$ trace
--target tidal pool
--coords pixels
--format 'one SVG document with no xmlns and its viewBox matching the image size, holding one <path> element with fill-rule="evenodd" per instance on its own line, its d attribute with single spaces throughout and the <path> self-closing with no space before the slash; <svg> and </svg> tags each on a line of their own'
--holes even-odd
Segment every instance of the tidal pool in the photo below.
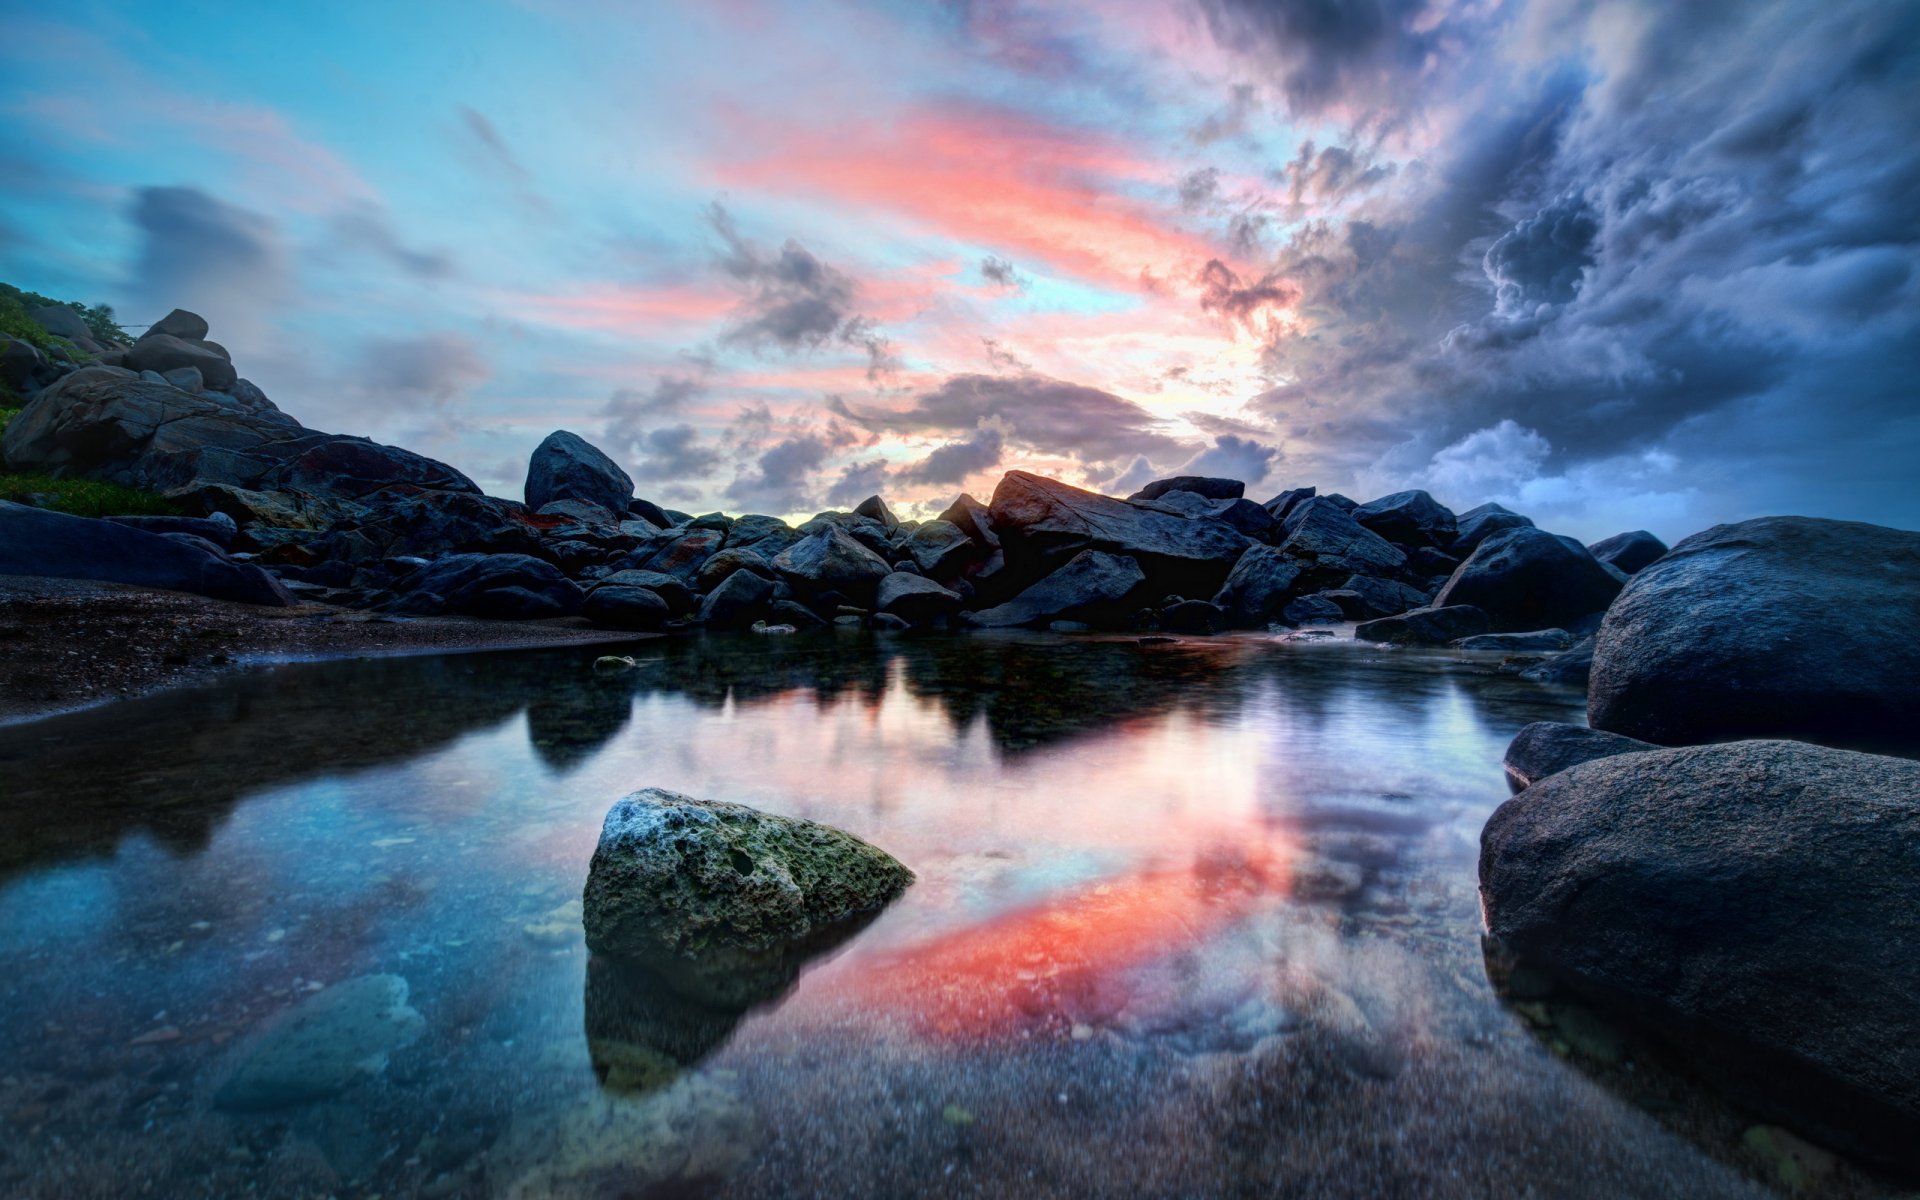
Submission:
<svg viewBox="0 0 1920 1200">
<path fill-rule="evenodd" d="M 1736 1115 L 1688 1115 L 1660 1087 L 1641 1088 L 1614 1034 L 1501 1002 L 1487 980 L 1475 885 L 1478 831 L 1506 793 L 1499 762 L 1508 738 L 1532 719 L 1581 720 L 1581 698 L 1449 657 L 1323 640 L 1203 638 L 1171 644 L 1035 635 L 892 639 L 827 633 L 637 643 L 631 671 L 594 672 L 597 648 L 278 665 L 214 686 L 0 730 L 0 1193 L 29 1197 L 322 1196 L 1766 1196 Z M 745 1013 L 681 1012 L 587 958 L 578 899 L 603 815 L 620 795 L 650 785 L 832 823 L 886 848 L 919 875 L 902 900 L 806 965 L 796 984 Z"/>
</svg>

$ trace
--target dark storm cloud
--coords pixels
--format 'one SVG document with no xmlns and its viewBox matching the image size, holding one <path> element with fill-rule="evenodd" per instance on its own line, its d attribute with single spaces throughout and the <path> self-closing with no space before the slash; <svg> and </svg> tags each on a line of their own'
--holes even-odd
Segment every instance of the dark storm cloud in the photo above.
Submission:
<svg viewBox="0 0 1920 1200">
<path fill-rule="evenodd" d="M 1034 374 L 995 376 L 964 374 L 950 377 L 932 391 L 921 394 L 904 410 L 854 410 L 838 398 L 830 403 L 830 410 L 866 429 L 913 434 L 969 434 L 994 418 L 1003 423 L 1007 438 L 1039 451 L 1072 456 L 1086 462 L 1126 459 L 1142 454 L 1166 461 L 1187 451 L 1180 443 L 1159 431 L 1157 421 L 1141 406 L 1105 391 Z"/>
<path fill-rule="evenodd" d="M 265 216 L 236 207 L 192 187 L 149 187 L 136 190 L 130 215 L 141 236 L 139 255 L 133 269 L 132 290 L 153 309 L 152 320 L 174 307 L 190 308 L 223 325 L 220 319 L 254 315 L 251 310 L 281 304 L 290 289 L 290 257 L 275 224 Z"/>
<path fill-rule="evenodd" d="M 968 437 L 936 447 L 926 457 L 895 472 L 894 477 L 898 483 L 927 485 L 958 484 L 970 475 L 996 467 L 1002 462 L 1005 451 L 1005 436 L 1002 423 L 995 421 L 985 424 Z"/>
<path fill-rule="evenodd" d="M 358 381 L 370 396 L 408 395 L 444 402 L 491 377 L 491 368 L 472 340 L 456 332 L 441 331 L 406 337 L 370 339 L 363 348 L 357 370 Z"/>
<path fill-rule="evenodd" d="M 1600 228 L 1590 207 L 1577 195 L 1562 198 L 1530 218 L 1524 219 L 1493 242 L 1483 259 L 1483 271 L 1494 286 L 1496 312 L 1509 316 L 1524 315 L 1543 305 L 1565 304 L 1575 297 L 1583 272 L 1593 264 L 1592 243 Z"/>
<path fill-rule="evenodd" d="M 1199 303 L 1203 310 L 1217 313 L 1236 323 L 1252 328 L 1263 310 L 1290 304 L 1299 298 L 1300 292 L 1297 286 L 1272 274 L 1257 281 L 1243 281 L 1219 259 L 1209 260 L 1201 273 L 1202 292 Z"/>
</svg>

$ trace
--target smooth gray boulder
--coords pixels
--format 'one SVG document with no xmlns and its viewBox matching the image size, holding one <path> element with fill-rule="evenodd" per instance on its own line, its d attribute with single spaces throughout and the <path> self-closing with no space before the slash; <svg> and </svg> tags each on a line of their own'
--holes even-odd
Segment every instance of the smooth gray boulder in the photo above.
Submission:
<svg viewBox="0 0 1920 1200">
<path fill-rule="evenodd" d="M 238 377 L 233 365 L 225 355 L 210 346 L 176 336 L 149 333 L 138 340 L 126 352 L 123 364 L 136 371 L 154 371 L 163 375 L 182 368 L 190 368 L 198 370 L 206 386 L 222 391 L 233 385 Z"/>
<path fill-rule="evenodd" d="M 1576 687 L 1584 691 L 1588 688 L 1596 638 L 1590 636 L 1580 640 L 1567 650 L 1521 672 L 1521 677 L 1537 683 L 1555 686 Z"/>
<path fill-rule="evenodd" d="M 1510 785 L 1516 792 L 1570 767 L 1600 758 L 1663 749 L 1655 745 L 1588 727 L 1558 722 L 1534 722 L 1524 727 L 1509 744 L 1503 759 L 1503 768 Z"/>
<path fill-rule="evenodd" d="M 1296 626 L 1312 624 L 1338 624 L 1346 619 L 1345 612 L 1337 601 L 1323 592 L 1298 598 L 1288 603 L 1280 615 L 1285 623 Z"/>
<path fill-rule="evenodd" d="M 1770 517 L 1712 528 L 1681 541 L 1665 557 L 1638 572 L 1609 610 L 1596 639 L 1589 695 L 1589 722 L 1598 728 L 1669 745 L 1752 737 L 1781 737 L 1910 755 L 1920 754 L 1920 640 L 1913 635 L 1920 604 L 1920 533 L 1867 524 L 1800 517 Z"/>
<path fill-rule="evenodd" d="M 913 563 L 928 576 L 937 579 L 951 579 L 979 552 L 972 538 L 958 526 L 946 520 L 936 518 L 921 525 L 907 536 L 905 548 Z"/>
<path fill-rule="evenodd" d="M 1340 591 L 1352 593 L 1360 610 L 1348 613 L 1351 619 L 1366 619 L 1395 615 L 1425 605 L 1429 599 L 1426 593 L 1399 581 L 1363 575 L 1351 575 L 1340 586 Z"/>
<path fill-rule="evenodd" d="M 1364 622 L 1356 626 L 1354 636 L 1360 640 L 1409 645 L 1440 646 L 1490 631 L 1490 620 L 1484 611 L 1470 605 L 1419 608 L 1396 616 Z"/>
<path fill-rule="evenodd" d="M 676 608 L 657 591 L 647 587 L 624 583 L 604 583 L 586 592 L 580 614 L 597 625 L 611 628 L 641 630 L 657 630 L 674 616 L 687 612 L 687 608 Z M 641 572 L 626 572 L 622 574 L 646 574 Z"/>
<path fill-rule="evenodd" d="M 1305 572 L 1305 563 L 1272 546 L 1257 544 L 1248 548 L 1236 562 L 1222 586 L 1213 598 L 1213 603 L 1222 609 L 1229 628 L 1259 629 L 1281 620 L 1284 608 L 1299 592 L 1300 579 Z"/>
<path fill-rule="evenodd" d="M 1434 607 L 1470 604 L 1487 612 L 1494 631 L 1506 632 L 1565 627 L 1585 615 L 1605 611 L 1624 585 L 1625 575 L 1596 561 L 1578 541 L 1531 527 L 1521 527 L 1500 532 L 1483 541 L 1457 569 L 1433 601 Z"/>
<path fill-rule="evenodd" d="M 693 530 L 678 527 L 664 531 L 632 550 L 616 564 L 619 570 L 646 570 L 672 575 L 691 587 L 697 584 L 700 574 L 708 561 L 720 552 L 726 534 L 712 530 Z"/>
<path fill-rule="evenodd" d="M 1482 542 L 1493 535 L 1510 529 L 1534 527 L 1532 520 L 1497 503 L 1489 502 L 1457 515 L 1457 537 L 1444 549 L 1456 558 L 1465 558 Z"/>
<path fill-rule="evenodd" d="M 216 1109 L 240 1112 L 267 1112 L 326 1099 L 384 1070 L 390 1054 L 416 1041 L 425 1028 L 425 1018 L 408 1004 L 408 981 L 394 974 L 366 975 L 335 984 L 309 996 L 275 1018 L 232 1052 L 233 1068 L 213 1096 Z"/>
<path fill-rule="evenodd" d="M 1750 741 L 1612 756 L 1575 765 L 1534 783 L 1496 810 L 1483 831 L 1479 878 L 1488 931 L 1497 943 L 1600 1004 L 1623 1012 L 1677 1042 L 1689 1058 L 1735 1084 L 1743 1103 L 1823 1144 L 1909 1168 L 1920 1164 L 1920 1038 L 1915 1038 L 1915 999 L 1920 989 L 1920 763 L 1785 741 Z"/>
<path fill-rule="evenodd" d="M 1613 566 L 1627 575 L 1634 574 L 1666 554 L 1670 548 L 1656 536 L 1644 529 L 1614 535 L 1588 546 L 1588 550 L 1598 560 Z"/>
<path fill-rule="evenodd" d="M 743 805 L 698 799 L 654 787 L 625 796 L 607 813 L 584 888 L 583 917 L 587 946 L 596 953 L 649 962 L 699 958 L 708 961 L 728 951 L 752 956 L 806 939 L 858 914 L 883 907 L 913 881 L 913 873 L 887 853 L 849 833 L 811 821 L 765 813 Z"/>
<path fill-rule="evenodd" d="M 1232 479 L 1198 476 L 1177 476 L 1150 482 L 1126 499 L 1144 501 L 1157 500 L 1172 492 L 1187 492 L 1196 494 L 1210 500 L 1232 500 L 1242 498 L 1245 492 L 1245 482 Z"/>
<path fill-rule="evenodd" d="M 1455 649 L 1511 653 L 1557 653 L 1566 651 L 1573 646 L 1575 639 L 1568 631 L 1559 628 L 1534 631 L 1484 634 L 1461 638 L 1452 643 Z"/>
<path fill-rule="evenodd" d="M 28 316 L 50 334 L 72 341 L 92 338 L 92 333 L 81 314 L 72 308 L 61 304 L 35 306 L 28 310 Z"/>
<path fill-rule="evenodd" d="M 233 562 L 217 549 L 107 520 L 81 517 L 0 501 L 0 574 L 110 581 L 183 592 L 259 605 L 283 607 L 298 603 L 284 585 L 257 565 Z"/>
<path fill-rule="evenodd" d="M 1091 550 L 1081 552 L 1059 568 L 1000 605 L 968 614 L 970 623 L 987 628 L 1028 626 L 1058 619 L 1082 620 L 1090 624 L 1111 624 L 1121 619 L 1139 599 L 1147 580 L 1137 563 L 1128 557 Z"/>
<path fill-rule="evenodd" d="M 149 326 L 139 340 L 143 341 L 157 337 L 165 336 L 194 341 L 205 339 L 210 331 L 208 322 L 199 315 L 183 309 L 175 308 L 159 321 Z"/>
<path fill-rule="evenodd" d="M 1277 520 L 1284 520 L 1293 508 L 1316 495 L 1317 489 L 1311 485 L 1283 491 L 1266 502 L 1263 506 Z"/>
<path fill-rule="evenodd" d="M 898 527 L 899 523 L 896 517 L 889 508 L 882 497 L 876 494 L 860 502 L 852 511 L 857 515 L 879 522 L 889 533 Z"/>
<path fill-rule="evenodd" d="M 555 500 L 582 500 L 617 513 L 627 512 L 634 498 L 632 480 L 610 457 L 578 435 L 566 430 L 556 430 L 548 435 L 531 454 L 524 486 L 524 498 L 528 509 L 537 510 Z"/>
<path fill-rule="evenodd" d="M 770 580 L 776 578 L 776 573 L 769 559 L 757 550 L 730 546 L 715 554 L 702 565 L 696 579 L 696 587 L 702 592 L 710 592 L 736 571 L 746 570 Z"/>
<path fill-rule="evenodd" d="M 1211 595 L 1221 586 L 1235 561 L 1250 543 L 1244 534 L 1221 522 L 1208 519 L 1188 519 L 1100 495 L 1025 472 L 1008 472 L 997 486 L 990 509 L 992 526 L 1005 543 L 1017 537 L 1028 556 L 1055 563 L 1086 549 L 1131 558 L 1156 588 L 1179 595 Z"/>
</svg>

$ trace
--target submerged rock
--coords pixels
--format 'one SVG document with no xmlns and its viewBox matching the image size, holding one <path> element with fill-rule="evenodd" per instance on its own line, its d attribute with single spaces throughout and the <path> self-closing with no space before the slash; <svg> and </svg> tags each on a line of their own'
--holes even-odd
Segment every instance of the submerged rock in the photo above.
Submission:
<svg viewBox="0 0 1920 1200">
<path fill-rule="evenodd" d="M 272 1021 L 257 1037 L 237 1050 L 237 1066 L 213 1098 L 216 1107 L 232 1111 L 266 1111 L 310 1102 L 330 1097 L 356 1082 L 384 1070 L 388 1054 L 415 1041 L 426 1025 L 421 1015 L 407 1004 L 409 989 L 404 977 L 377 973 L 349 980 L 321 990 Z"/>
<path fill-rule="evenodd" d="M 1476 606 L 1460 604 L 1450 606 L 1421 608 L 1398 615 L 1361 623 L 1356 627 L 1354 636 L 1359 640 L 1411 645 L 1442 645 L 1486 633 L 1490 625 L 1487 614 Z"/>
<path fill-rule="evenodd" d="M 1908 1165 L 1920 1163 L 1920 1040 L 1914 1037 L 1914 998 L 1920 990 L 1920 763 L 1785 741 L 1753 741 L 1618 755 L 1574 765 L 1535 783 L 1496 810 L 1482 834 L 1481 891 L 1489 932 L 1499 943 L 1600 1003 L 1623 1009 L 1735 1084 L 1743 1101 L 1829 1145 Z"/>
<path fill-rule="evenodd" d="M 1745 737 L 1783 737 L 1912 755 L 1920 753 L 1920 641 L 1914 637 L 1914 617 L 1920 613 L 1920 534 L 1862 523 L 1777 516 L 1715 527 L 1680 541 L 1671 552 L 1636 574 L 1612 607 L 1596 638 L 1588 715 L 1593 726 L 1654 742 L 1681 744 Z"/>
<path fill-rule="evenodd" d="M 851 834 L 810 821 L 764 813 L 742 805 L 698 799 L 650 787 L 626 796 L 608 812 L 585 886 L 585 926 L 588 946 L 595 952 L 654 962 L 701 958 L 724 952 L 761 954 L 801 940 L 854 915 L 883 906 L 913 881 L 912 873 L 891 856 Z"/>
</svg>

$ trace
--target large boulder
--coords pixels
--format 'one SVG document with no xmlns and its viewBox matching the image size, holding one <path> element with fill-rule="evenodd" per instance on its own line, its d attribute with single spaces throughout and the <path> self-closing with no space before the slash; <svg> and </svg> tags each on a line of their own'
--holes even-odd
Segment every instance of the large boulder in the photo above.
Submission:
<svg viewBox="0 0 1920 1200">
<path fill-rule="evenodd" d="M 1406 546 L 1425 545 L 1444 547 L 1450 544 L 1457 534 L 1455 513 L 1436 502 L 1425 490 L 1409 490 L 1394 493 L 1361 505 L 1350 514 L 1356 522 L 1390 542 Z"/>
<path fill-rule="evenodd" d="M 1278 544 L 1283 553 L 1306 562 L 1313 586 L 1332 588 L 1351 575 L 1390 576 L 1403 571 L 1407 561 L 1404 552 L 1357 522 L 1335 497 L 1313 497 L 1295 506 L 1282 524 L 1287 536 Z"/>
<path fill-rule="evenodd" d="M 281 583 L 258 566 L 230 561 L 218 548 L 197 538 L 180 538 L 112 522 L 70 515 L 0 501 L 0 575 L 22 575 L 112 581 L 268 606 L 290 606 L 297 602 Z"/>
<path fill-rule="evenodd" d="M 973 539 L 956 525 L 943 519 L 936 518 L 921 525 L 908 535 L 905 542 L 906 552 L 918 568 L 928 576 L 938 579 L 951 579 L 979 552 Z"/>
<path fill-rule="evenodd" d="M 549 563 L 531 556 L 516 554 L 454 554 L 434 561 L 405 577 L 406 592 L 391 606 L 393 611 L 424 614 L 455 613 L 487 618 L 513 620 L 571 616 L 581 612 L 584 596 L 580 588 Z"/>
<path fill-rule="evenodd" d="M 724 533 L 709 529 L 691 529 L 677 527 L 665 531 L 634 549 L 618 562 L 617 569 L 654 571 L 674 576 L 691 586 L 696 583 L 708 562 L 719 553 L 726 537 Z"/>
<path fill-rule="evenodd" d="M 852 510 L 855 514 L 878 522 L 890 533 L 898 527 L 898 521 L 881 496 L 876 494 L 862 501 Z"/>
<path fill-rule="evenodd" d="M 745 627 L 761 616 L 774 597 L 775 585 L 771 579 L 743 568 L 729 575 L 703 599 L 699 611 L 701 625 L 715 629 L 728 629 Z"/>
<path fill-rule="evenodd" d="M 205 339 L 210 331 L 209 323 L 198 314 L 177 307 L 159 321 L 150 325 L 139 340 L 143 341 L 163 336 L 196 341 Z"/>
<path fill-rule="evenodd" d="M 524 487 L 524 498 L 528 508 L 536 510 L 555 500 L 579 500 L 598 505 L 615 513 L 626 513 L 634 499 L 632 480 L 611 458 L 576 434 L 565 430 L 556 430 L 545 438 L 531 455 Z"/>
<path fill-rule="evenodd" d="M 1094 550 L 1082 551 L 1064 565 L 1000 605 L 969 614 L 970 622 L 983 627 L 1017 627 L 1064 619 L 1104 625 L 1118 621 L 1138 601 L 1147 581 L 1138 564 L 1129 558 Z"/>
<path fill-rule="evenodd" d="M 840 527 L 828 523 L 787 548 L 773 559 L 773 566 L 780 576 L 800 590 L 810 593 L 833 591 L 857 600 L 871 599 L 879 582 L 893 572 L 886 560 Z"/>
<path fill-rule="evenodd" d="M 895 615 L 915 625 L 959 611 L 963 599 L 960 595 L 923 576 L 904 572 L 895 572 L 882 579 L 877 588 L 876 605 L 877 611 Z"/>
<path fill-rule="evenodd" d="M 1570 626 L 1581 617 L 1606 610 L 1623 585 L 1625 576 L 1595 560 L 1583 545 L 1572 539 L 1528 526 L 1503 531 L 1482 542 L 1454 573 L 1433 602 L 1434 606 L 1472 605 L 1486 611 L 1495 631 L 1521 631 Z"/>
<path fill-rule="evenodd" d="M 1299 582 L 1305 570 L 1305 563 L 1272 546 L 1256 544 L 1248 548 L 1239 558 L 1212 602 L 1223 610 L 1228 627 L 1255 629 L 1280 621 L 1287 604 L 1299 594 Z"/>
<path fill-rule="evenodd" d="M 224 353 L 209 344 L 169 335 L 149 333 L 135 342 L 125 355 L 124 365 L 135 371 L 154 371 L 162 374 L 182 368 L 196 368 L 207 387 L 223 389 L 234 384 L 237 378 L 235 368 Z"/>
<path fill-rule="evenodd" d="M 1914 1037 L 1914 1006 L 1920 985 L 1920 763 L 1782 741 L 1754 741 L 1605 757 L 1550 774 L 1498 808 L 1483 831 L 1479 879 L 1488 929 L 1497 942 L 1597 1001 L 1619 1008 L 1680 1044 L 1688 1056 L 1733 1079 L 1745 1103 L 1821 1142 L 1913 1168 L 1920 1160 L 1920 1038 Z"/>
<path fill-rule="evenodd" d="M 1316 495 L 1316 487 L 1307 486 L 1285 490 L 1269 500 L 1262 506 L 1277 520 L 1283 520 L 1294 507 Z"/>
<path fill-rule="evenodd" d="M 1270 536 L 1278 522 L 1264 507 L 1243 498 L 1211 501 L 1207 515 L 1236 529 L 1251 538 L 1264 539 Z"/>
<path fill-rule="evenodd" d="M 1222 522 L 1208 519 L 1189 519 L 1090 492 L 1025 472 L 1008 472 L 997 486 L 990 509 L 993 527 L 1003 540 L 1017 538 L 1026 554 L 1044 564 L 1061 561 L 1087 549 L 1130 558 L 1158 590 L 1188 596 L 1211 595 L 1221 586 L 1235 561 L 1250 543 L 1246 536 Z"/>
<path fill-rule="evenodd" d="M 1354 636 L 1360 640 L 1406 645 L 1438 646 L 1489 632 L 1490 621 L 1485 611 L 1470 605 L 1418 608 L 1399 615 L 1364 622 L 1356 626 Z"/>
<path fill-rule="evenodd" d="M 1510 743 L 1503 759 L 1503 768 L 1511 788 L 1518 791 L 1580 763 L 1613 756 L 1662 749 L 1652 744 L 1579 725 L 1542 721 L 1525 725 Z"/>
<path fill-rule="evenodd" d="M 730 951 L 752 956 L 814 936 L 850 918 L 883 907 L 913 881 L 913 873 L 887 853 L 850 834 L 812 821 L 769 814 L 741 805 L 699 799 L 649 787 L 621 799 L 607 814 L 585 885 L 583 916 L 587 946 L 596 953 L 653 962 L 712 957 Z"/>
<path fill-rule="evenodd" d="M 1588 546 L 1589 552 L 1598 560 L 1613 566 L 1627 575 L 1633 575 L 1666 554 L 1670 548 L 1655 535 L 1645 530 L 1636 530 L 1614 535 Z"/>
<path fill-rule="evenodd" d="M 92 331 L 79 312 L 64 304 L 35 306 L 28 310 L 28 316 L 38 325 L 52 335 L 72 341 L 92 338 Z"/>
<path fill-rule="evenodd" d="M 1177 476 L 1150 482 L 1127 499 L 1138 501 L 1155 501 L 1172 492 L 1184 492 L 1193 493 L 1210 500 L 1230 500 L 1242 498 L 1245 492 L 1245 482 L 1232 479 L 1197 476 Z"/>
<path fill-rule="evenodd" d="M 1446 550 L 1454 556 L 1461 559 L 1468 555 L 1483 541 L 1497 533 L 1516 528 L 1533 527 L 1532 520 L 1497 503 L 1488 502 L 1458 515 L 1456 537 Z"/>
<path fill-rule="evenodd" d="M 586 592 L 580 614 L 599 626 L 619 629 L 650 630 L 659 628 L 678 613 L 660 593 L 648 587 L 619 583 L 601 583 Z M 645 574 L 641 572 L 625 572 L 632 575 Z"/>
<path fill-rule="evenodd" d="M 1589 722 L 1597 727 L 1659 743 L 1684 744 L 1747 737 L 1788 737 L 1836 745 L 1920 755 L 1920 641 L 1914 637 L 1915 616 L 1920 613 L 1920 533 L 1867 524 L 1800 517 L 1773 517 L 1714 527 L 1679 542 L 1665 557 L 1639 571 L 1611 607 L 1596 639 L 1589 697 Z"/>
</svg>

